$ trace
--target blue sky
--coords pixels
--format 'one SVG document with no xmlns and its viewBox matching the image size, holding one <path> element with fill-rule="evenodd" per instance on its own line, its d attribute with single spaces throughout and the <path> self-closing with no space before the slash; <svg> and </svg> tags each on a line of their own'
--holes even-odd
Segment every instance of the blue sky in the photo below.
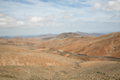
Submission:
<svg viewBox="0 0 120 80">
<path fill-rule="evenodd" d="M 71 32 L 79 31 L 83 32 L 94 33 L 94 32 L 99 33 L 107 33 L 116 32 L 120 31 L 120 0 L 0 0 L 0 36 L 8 36 L 27 35 L 35 35 L 53 33 L 54 35 L 54 33 Z"/>
</svg>

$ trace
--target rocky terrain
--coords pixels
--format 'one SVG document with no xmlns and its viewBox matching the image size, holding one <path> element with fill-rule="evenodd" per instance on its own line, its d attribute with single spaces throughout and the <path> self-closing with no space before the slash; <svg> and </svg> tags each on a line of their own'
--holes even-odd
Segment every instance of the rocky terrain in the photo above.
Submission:
<svg viewBox="0 0 120 80">
<path fill-rule="evenodd" d="M 53 38 L 48 39 L 34 38 L 22 38 L 17 36 L 13 38 L 3 39 L 5 38 L 0 38 L 0 80 L 120 80 L 120 32 L 115 32 L 117 33 L 112 33 L 104 35 L 98 37 L 88 36 L 79 36 L 78 34 L 74 33 L 64 33 L 57 36 Z"/>
<path fill-rule="evenodd" d="M 70 38 L 68 37 L 61 40 L 51 40 L 44 44 L 44 42 L 42 46 L 44 45 L 44 47 L 47 47 L 46 44 L 49 45 L 49 48 L 52 48 L 56 50 L 68 53 L 81 54 L 83 54 L 91 56 L 102 56 L 111 57 L 120 58 L 120 54 L 119 56 L 120 50 L 120 32 L 115 32 L 117 33 L 112 33 L 104 35 L 98 37 L 86 36 L 78 36 L 70 37 Z"/>
</svg>

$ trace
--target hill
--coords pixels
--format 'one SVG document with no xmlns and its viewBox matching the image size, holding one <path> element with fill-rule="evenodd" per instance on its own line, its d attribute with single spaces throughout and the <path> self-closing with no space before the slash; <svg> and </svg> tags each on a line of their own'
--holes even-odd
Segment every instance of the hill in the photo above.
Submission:
<svg viewBox="0 0 120 80">
<path fill-rule="evenodd" d="M 62 33 L 55 37 L 55 39 L 63 39 L 68 37 L 71 38 L 69 37 L 80 36 L 76 33 L 68 32 L 70 33 Z"/>
<path fill-rule="evenodd" d="M 115 32 L 117 33 L 112 33 L 104 35 L 101 36 L 94 39 L 92 43 L 88 45 L 77 51 L 77 53 L 79 53 L 80 55 L 80 53 L 94 56 L 108 56 L 113 57 L 120 58 L 120 32 Z"/>
<path fill-rule="evenodd" d="M 120 58 L 120 49 L 119 51 L 120 47 L 120 32 L 118 32 L 114 33 L 107 34 L 97 37 L 93 38 L 95 37 L 85 36 L 87 37 L 81 36 L 79 36 L 75 34 L 76 35 L 74 37 L 70 37 L 72 36 L 68 37 L 69 35 L 69 33 L 67 34 L 61 33 L 63 34 L 61 34 L 56 37 L 58 39 L 54 40 L 50 40 L 44 43 L 41 43 L 41 45 L 38 44 L 39 45 L 38 49 L 41 46 L 42 46 L 55 49 L 56 50 L 61 51 L 67 53 L 82 54 L 88 55 L 91 56 L 106 56 Z M 76 36 L 78 37 L 75 37 Z M 50 46 L 47 46 L 48 45 Z"/>
<path fill-rule="evenodd" d="M 50 39 L 44 40 L 40 38 L 22 38 L 18 37 L 6 39 L 0 38 L 0 80 L 120 80 L 120 52 L 120 32 L 115 32 L 117 33 L 112 33 L 104 35 L 98 37 L 86 36 L 79 36 L 73 33 L 64 34 L 62 36 L 64 37 L 58 37 L 58 39 Z M 108 57 L 103 57 L 105 56 L 110 56 Z M 109 58 L 111 57 L 116 57 L 114 58 Z"/>
<path fill-rule="evenodd" d="M 92 80 L 90 79 L 97 80 L 95 79 L 102 80 L 102 79 L 109 80 L 119 80 L 120 78 L 120 72 L 119 70 L 120 66 L 120 62 L 110 61 L 86 61 L 79 59 L 71 58 L 54 54 L 52 54 L 44 52 L 39 52 L 41 51 L 36 52 L 36 49 L 31 50 L 25 46 L 6 45 L 0 45 L 0 80 L 85 80 Z"/>
</svg>

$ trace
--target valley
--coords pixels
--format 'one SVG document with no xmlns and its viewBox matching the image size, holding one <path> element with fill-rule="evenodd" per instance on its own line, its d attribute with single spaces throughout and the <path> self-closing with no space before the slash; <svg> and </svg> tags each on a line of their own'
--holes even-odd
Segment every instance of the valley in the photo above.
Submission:
<svg viewBox="0 0 120 80">
<path fill-rule="evenodd" d="M 120 32 L 117 32 L 108 34 L 96 37 L 90 36 L 81 36 L 75 33 L 63 33 L 55 37 L 45 40 L 41 38 L 24 38 L 18 37 L 10 38 L 4 39 L 6 38 L 0 38 L 0 80 L 120 80 Z"/>
</svg>

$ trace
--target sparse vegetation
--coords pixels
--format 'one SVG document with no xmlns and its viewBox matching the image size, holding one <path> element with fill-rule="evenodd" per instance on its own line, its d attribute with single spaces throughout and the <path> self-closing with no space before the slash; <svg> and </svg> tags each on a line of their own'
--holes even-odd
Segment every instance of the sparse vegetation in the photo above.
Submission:
<svg viewBox="0 0 120 80">
<path fill-rule="evenodd" d="M 59 71 L 62 72 L 60 73 L 67 74 L 67 72 L 62 70 L 63 71 Z"/>
<path fill-rule="evenodd" d="M 105 75 L 105 73 L 99 72 L 97 72 L 98 74 Z"/>
</svg>

